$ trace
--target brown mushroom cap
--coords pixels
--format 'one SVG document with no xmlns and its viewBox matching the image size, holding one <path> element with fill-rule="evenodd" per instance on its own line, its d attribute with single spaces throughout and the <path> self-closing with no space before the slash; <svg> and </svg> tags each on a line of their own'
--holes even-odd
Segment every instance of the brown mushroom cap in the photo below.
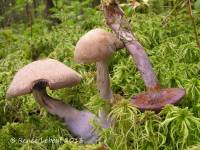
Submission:
<svg viewBox="0 0 200 150">
<path fill-rule="evenodd" d="M 53 59 L 45 59 L 43 60 L 39 60 L 31 63 L 25 66 L 17 72 L 7 91 L 6 97 L 9 98 L 17 96 L 25 95 L 26 94 L 31 93 L 34 84 L 41 80 L 46 81 L 50 89 L 54 90 L 66 87 L 69 87 L 74 85 L 80 82 L 82 76 L 75 71 L 58 61 Z"/>
<path fill-rule="evenodd" d="M 116 49 L 123 48 L 124 46 L 123 42 L 122 42 L 113 34 L 102 29 L 97 28 L 90 31 L 80 38 L 80 39 L 77 43 L 75 49 L 74 57 L 76 62 L 81 63 L 91 63 L 99 61 L 105 60 L 111 56 Z"/>
</svg>

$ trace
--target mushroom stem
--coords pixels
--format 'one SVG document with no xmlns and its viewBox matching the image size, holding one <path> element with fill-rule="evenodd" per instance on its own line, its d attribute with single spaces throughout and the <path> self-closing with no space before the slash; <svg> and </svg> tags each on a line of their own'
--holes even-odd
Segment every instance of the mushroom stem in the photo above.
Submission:
<svg viewBox="0 0 200 150">
<path fill-rule="evenodd" d="M 113 2 L 108 5 L 104 5 L 104 11 L 106 18 L 107 23 L 110 27 L 118 36 L 124 42 L 125 46 L 133 58 L 142 77 L 148 90 L 153 91 L 151 90 L 155 91 L 160 89 L 159 83 L 155 74 L 153 70 L 147 55 L 144 50 L 142 46 L 140 44 L 136 39 L 132 33 L 128 22 L 124 16 L 124 14 L 123 12 L 118 5 L 118 3 L 114 0 Z"/>
<path fill-rule="evenodd" d="M 76 109 L 69 105 L 68 105 L 61 101 L 53 98 L 48 95 L 46 91 L 46 85 L 45 85 L 40 82 L 34 85 L 32 92 L 33 90 L 33 95 L 39 104 L 48 110 L 49 113 L 53 115 L 57 115 L 58 117 L 62 119 L 64 118 L 66 120 L 70 120 L 74 118 L 74 114 L 75 115 L 79 112 Z"/>
<path fill-rule="evenodd" d="M 98 61 L 97 63 L 96 61 L 97 75 L 97 87 L 99 91 L 100 97 L 105 100 L 109 102 L 109 103 L 113 103 L 113 95 L 112 90 L 110 86 L 110 80 L 108 66 L 106 62 L 107 61 Z M 99 113 L 99 117 L 101 122 L 102 122 L 103 125 L 104 123 L 104 127 L 107 128 L 111 126 L 111 122 L 110 119 L 107 118 L 107 115 L 108 113 L 106 108 L 102 108 Z"/>
<path fill-rule="evenodd" d="M 107 63 L 105 62 L 107 61 L 98 61 L 100 62 L 96 62 L 97 74 L 97 87 L 99 91 L 101 98 L 105 99 L 106 100 L 112 102 L 113 97 L 112 90 L 110 86 L 109 72 Z"/>
<path fill-rule="evenodd" d="M 152 91 L 154 90 L 155 91 L 160 88 L 158 80 L 153 70 L 147 55 L 142 47 L 139 43 L 138 41 L 134 41 L 134 40 L 129 43 L 127 43 L 125 44 L 129 52 L 135 61 L 135 62 L 140 73 L 142 77 L 147 88 L 147 90 Z"/>
<path fill-rule="evenodd" d="M 145 84 L 148 91 L 133 97 L 132 102 L 134 105 L 142 110 L 153 110 L 157 111 L 159 110 L 167 104 L 175 104 L 185 95 L 185 91 L 184 89 L 176 88 L 160 89 L 160 86 L 157 78 L 153 70 L 147 55 L 144 49 L 136 39 L 134 35 L 131 31 L 131 27 L 129 24 L 128 20 L 126 19 L 122 10 L 119 6 L 118 0 L 102 0 L 103 8 L 107 24 L 116 34 L 119 38 L 123 41 L 126 48 L 129 52 L 135 61 L 135 63 L 143 79 Z"/>
<path fill-rule="evenodd" d="M 93 114 L 87 111 L 80 111 L 76 109 L 71 106 L 66 104 L 63 102 L 59 100 L 57 100 L 49 96 L 46 91 L 46 84 L 43 84 L 43 82 L 39 82 L 32 88 L 33 94 L 38 103 L 47 109 L 50 114 L 57 115 L 59 118 L 64 119 L 64 125 L 66 125 L 68 129 L 74 136 L 79 138 L 83 140 L 84 143 L 96 143 L 98 138 L 98 134 L 97 133 L 93 127 L 90 122 L 94 120 L 95 121 L 96 121 L 102 125 L 102 127 L 106 127 L 106 123 L 105 125 L 103 124 L 107 122 L 104 122 L 100 119 L 99 119 Z"/>
</svg>

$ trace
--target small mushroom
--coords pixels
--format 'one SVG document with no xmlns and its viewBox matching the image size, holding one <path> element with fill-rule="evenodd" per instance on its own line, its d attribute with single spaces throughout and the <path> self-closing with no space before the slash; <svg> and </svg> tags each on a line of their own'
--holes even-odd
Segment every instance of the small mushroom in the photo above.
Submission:
<svg viewBox="0 0 200 150">
<path fill-rule="evenodd" d="M 27 65 L 18 71 L 15 76 L 8 89 L 7 94 L 7 98 L 10 98 L 27 94 L 32 92 L 35 98 L 39 104 L 46 108 L 48 112 L 59 117 L 59 118 L 64 119 L 64 123 L 72 134 L 76 137 L 82 138 L 85 143 L 94 143 L 98 140 L 98 135 L 90 123 L 91 120 L 95 120 L 101 124 L 101 120 L 100 120 L 93 114 L 87 111 L 80 111 L 65 103 L 59 100 L 53 98 L 48 95 L 46 91 L 46 86 L 53 90 L 54 90 L 66 87 L 70 87 L 77 84 L 81 81 L 81 76 L 75 71 L 63 64 L 55 60 L 51 59 L 46 59 L 44 60 L 39 60 L 31 63 Z"/>
<path fill-rule="evenodd" d="M 109 73 L 107 63 L 107 61 L 109 58 L 116 50 L 124 47 L 124 45 L 114 34 L 107 32 L 102 29 L 98 28 L 90 31 L 80 38 L 76 45 L 75 50 L 74 56 L 75 60 L 79 63 L 85 64 L 90 63 L 96 63 L 97 73 L 97 87 L 99 91 L 102 98 L 111 102 L 113 98 L 112 90 L 111 90 L 109 77 Z"/>
</svg>

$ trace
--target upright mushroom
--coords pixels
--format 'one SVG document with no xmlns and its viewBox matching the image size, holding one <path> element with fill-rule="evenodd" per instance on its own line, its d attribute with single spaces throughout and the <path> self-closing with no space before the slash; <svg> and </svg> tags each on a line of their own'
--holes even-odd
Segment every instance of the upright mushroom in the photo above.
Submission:
<svg viewBox="0 0 200 150">
<path fill-rule="evenodd" d="M 113 34 L 105 31 L 105 30 L 98 28 L 96 28 L 83 35 L 77 43 L 75 49 L 74 57 L 76 62 L 85 64 L 90 63 L 96 63 L 97 75 L 97 87 L 100 93 L 101 98 L 103 98 L 103 99 L 111 102 L 113 98 L 112 90 L 110 86 L 109 73 L 107 63 L 107 61 L 109 58 L 116 50 L 124 47 L 123 43 Z"/>
<path fill-rule="evenodd" d="M 76 137 L 82 138 L 85 143 L 94 143 L 98 140 L 98 135 L 90 123 L 90 120 L 94 120 L 98 122 L 103 126 L 104 126 L 97 117 L 93 114 L 87 111 L 80 111 L 65 103 L 59 100 L 57 100 L 49 96 L 46 91 L 46 86 L 53 90 L 54 90 L 66 87 L 70 87 L 77 84 L 81 81 L 81 76 L 76 72 L 70 68 L 63 64 L 55 60 L 51 59 L 47 59 L 43 60 L 39 60 L 31 63 L 27 65 L 18 71 L 15 76 L 7 91 L 6 98 L 10 98 L 27 94 L 32 92 L 35 98 L 38 102 L 40 104 L 47 109 L 48 112 L 54 115 L 56 115 L 60 118 L 64 119 L 65 124 L 71 133 Z"/>
<path fill-rule="evenodd" d="M 102 0 L 103 8 L 107 24 L 117 35 L 123 41 L 126 48 L 134 59 L 134 60 L 139 71 L 144 81 L 147 88 L 147 92 L 144 92 L 138 95 L 133 97 L 132 103 L 136 106 L 142 110 L 153 110 L 158 111 L 167 104 L 174 104 L 178 102 L 185 94 L 185 90 L 180 88 L 174 88 L 160 89 L 160 86 L 157 78 L 155 74 L 149 61 L 148 57 L 143 48 L 140 44 L 136 39 L 132 33 L 129 23 L 125 17 L 123 12 L 121 8 L 120 8 L 118 4 L 118 0 Z"/>
</svg>

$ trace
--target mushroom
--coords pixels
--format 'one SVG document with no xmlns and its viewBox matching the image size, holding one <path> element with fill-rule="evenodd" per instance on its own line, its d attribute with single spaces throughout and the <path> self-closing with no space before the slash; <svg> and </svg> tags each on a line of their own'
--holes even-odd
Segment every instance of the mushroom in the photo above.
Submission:
<svg viewBox="0 0 200 150">
<path fill-rule="evenodd" d="M 49 113 L 57 116 L 62 119 L 64 119 L 64 123 L 72 134 L 76 137 L 81 138 L 86 143 L 94 143 L 98 140 L 98 135 L 90 123 L 91 120 L 97 121 L 104 126 L 101 121 L 93 114 L 87 111 L 80 111 L 65 103 L 59 100 L 53 98 L 48 95 L 46 91 L 47 86 L 52 90 L 54 90 L 66 87 L 70 87 L 77 84 L 81 81 L 81 76 L 75 71 L 63 64 L 55 60 L 51 59 L 46 59 L 44 60 L 39 60 L 31 63 L 25 66 L 17 72 L 7 91 L 6 97 L 9 99 L 10 98 L 27 94 L 32 92 L 35 98 L 39 104 L 46 108 Z"/>
<path fill-rule="evenodd" d="M 126 48 L 129 52 L 135 61 L 137 67 L 143 79 L 147 89 L 147 92 L 144 92 L 138 95 L 133 97 L 132 103 L 137 107 L 142 110 L 153 110 L 158 111 L 167 104 L 175 104 L 180 101 L 180 100 L 185 94 L 185 90 L 181 88 L 173 88 L 161 89 L 157 78 L 153 70 L 147 55 L 145 51 L 138 41 L 136 39 L 132 33 L 131 30 L 128 20 L 126 19 L 122 10 L 119 6 L 117 0 L 113 0 L 107 3 L 105 2 L 107 1 L 102 1 L 103 3 L 103 8 L 107 24 L 117 35 L 123 41 Z"/>
<path fill-rule="evenodd" d="M 109 58 L 116 50 L 124 47 L 124 44 L 113 34 L 105 31 L 105 30 L 98 28 L 96 28 L 83 35 L 77 43 L 75 49 L 74 57 L 76 62 L 84 64 L 91 63 L 96 63 L 97 75 L 97 87 L 100 93 L 101 98 L 110 102 L 112 102 L 113 98 L 112 90 L 110 86 L 109 73 L 107 63 L 107 61 Z"/>
</svg>

